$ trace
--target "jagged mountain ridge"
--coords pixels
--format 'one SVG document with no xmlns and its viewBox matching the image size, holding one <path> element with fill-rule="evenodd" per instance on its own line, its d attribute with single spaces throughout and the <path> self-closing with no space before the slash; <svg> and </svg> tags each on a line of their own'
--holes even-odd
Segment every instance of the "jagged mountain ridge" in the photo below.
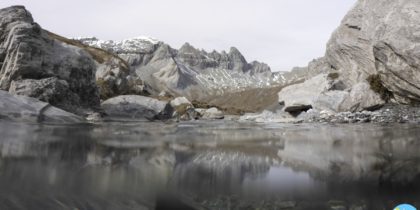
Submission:
<svg viewBox="0 0 420 210">
<path fill-rule="evenodd" d="M 149 91 L 153 94 L 158 94 L 163 91 L 171 95 L 177 96 L 180 95 L 185 96 L 192 100 L 197 100 L 202 101 L 214 97 L 221 96 L 227 93 L 238 92 L 255 88 L 266 88 L 274 86 L 280 86 L 287 83 L 287 78 L 272 73 L 270 67 L 266 64 L 255 61 L 248 63 L 242 54 L 233 46 L 229 52 L 222 51 L 222 52 L 213 51 L 209 53 L 203 50 L 196 49 L 188 43 L 185 44 L 178 50 L 172 48 L 168 45 L 155 39 L 146 37 L 138 37 L 136 38 L 117 41 L 103 41 L 96 38 L 77 38 L 81 43 L 91 46 L 100 48 L 116 54 L 120 57 L 127 61 L 133 72 L 143 80 Z"/>
</svg>

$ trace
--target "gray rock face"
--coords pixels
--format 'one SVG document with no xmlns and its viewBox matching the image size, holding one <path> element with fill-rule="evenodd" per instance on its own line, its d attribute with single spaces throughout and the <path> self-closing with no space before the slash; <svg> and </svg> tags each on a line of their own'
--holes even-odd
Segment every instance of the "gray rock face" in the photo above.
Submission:
<svg viewBox="0 0 420 210">
<path fill-rule="evenodd" d="M 0 10 L 0 53 L 0 62 L 1 66 L 0 77 L 0 89 L 8 91 L 14 82 L 14 86 L 11 91 L 21 94 L 35 96 L 42 100 L 48 99 L 48 101 L 54 105 L 73 112 L 77 112 L 70 107 L 78 107 L 91 108 L 99 105 L 99 98 L 94 76 L 96 67 L 91 57 L 83 49 L 52 39 L 38 24 L 34 22 L 30 13 L 23 6 L 14 6 Z M 65 103 L 59 98 L 62 92 L 65 92 L 72 96 L 70 100 Z M 53 87 L 47 90 L 42 90 L 43 93 L 39 93 L 39 89 Z M 26 90 L 16 90 L 17 86 Z M 33 87 L 36 87 L 34 91 L 29 90 Z"/>
<path fill-rule="evenodd" d="M 174 108 L 176 109 L 177 107 L 185 105 L 188 106 L 193 106 L 192 104 L 187 98 L 183 97 L 178 97 L 170 101 L 170 105 Z"/>
<path fill-rule="evenodd" d="M 307 110 L 311 109 L 318 97 L 324 92 L 328 90 L 329 82 L 326 77 L 326 75 L 320 75 L 311 79 L 299 84 L 293 85 L 287 87 L 282 89 L 279 94 L 279 102 L 284 103 L 285 107 L 285 111 L 290 112 L 298 112 Z"/>
<path fill-rule="evenodd" d="M 398 102 L 420 101 L 420 71 L 419 67 L 420 61 L 420 33 L 420 2 L 416 0 L 359 0 L 355 6 L 346 16 L 342 22 L 341 26 L 335 31 L 327 46 L 326 59 L 331 66 L 339 71 L 346 79 L 346 83 L 350 86 L 365 80 L 368 75 L 379 74 L 383 85 L 395 95 Z"/>
<path fill-rule="evenodd" d="M 187 121 L 197 119 L 201 118 L 200 117 L 200 113 L 197 112 L 192 104 L 187 98 L 183 97 L 178 97 L 170 101 L 170 105 L 174 110 L 174 117 L 176 117 L 178 121 L 179 120 Z"/>
<path fill-rule="evenodd" d="M 123 95 L 106 100 L 102 103 L 102 107 L 105 112 L 109 117 L 114 118 L 120 118 L 143 119 L 148 119 L 152 120 L 157 119 L 168 119 L 172 117 L 173 112 L 173 108 L 166 102 L 151 98 L 142 96 L 134 95 Z"/>
<path fill-rule="evenodd" d="M 287 108 L 296 108 L 301 109 L 309 104 L 318 110 L 341 111 L 353 111 L 371 110 L 379 107 L 385 103 L 388 98 L 383 96 L 384 92 L 393 96 L 392 100 L 401 103 L 416 103 L 420 101 L 420 32 L 420 2 L 416 0 L 359 0 L 351 11 L 347 14 L 342 23 L 334 33 L 328 43 L 325 57 L 315 60 L 305 69 L 301 70 L 308 80 L 302 84 L 291 86 L 282 90 L 279 94 L 280 100 L 285 102 Z M 328 74 L 335 83 L 326 86 L 325 80 L 320 80 L 319 74 Z M 376 78 L 373 82 L 371 78 Z"/>
<path fill-rule="evenodd" d="M 61 80 L 55 77 L 51 77 L 43 79 L 36 80 L 32 79 L 28 79 L 13 81 L 10 86 L 9 91 L 10 93 L 18 95 L 22 95 L 32 97 L 64 108 L 67 110 L 75 110 L 78 108 L 77 105 L 80 104 L 80 98 L 74 93 L 70 91 L 68 83 L 64 80 Z"/>
<path fill-rule="evenodd" d="M 373 91 L 371 90 L 370 85 L 364 82 L 362 82 L 354 85 L 348 95 L 343 101 L 340 105 L 340 111 L 352 111 L 350 112 L 361 111 L 366 110 L 371 111 L 376 109 L 379 108 L 385 104 L 385 101 L 377 94 Z"/>
<path fill-rule="evenodd" d="M 79 123 L 85 121 L 80 117 L 62 110 L 52 106 L 48 103 L 42 102 L 36 99 L 24 96 L 15 96 L 7 92 L 0 90 L 0 119 L 5 119 L 14 121 L 38 123 L 42 122 L 49 123 Z"/>
</svg>

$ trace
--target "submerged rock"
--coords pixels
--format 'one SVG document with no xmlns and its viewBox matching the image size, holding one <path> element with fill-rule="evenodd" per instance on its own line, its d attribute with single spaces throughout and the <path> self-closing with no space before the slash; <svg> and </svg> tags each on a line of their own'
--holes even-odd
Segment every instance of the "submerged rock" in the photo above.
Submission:
<svg viewBox="0 0 420 210">
<path fill-rule="evenodd" d="M 312 122 L 345 123 L 369 123 L 367 122 L 376 123 L 420 123 L 420 108 L 417 106 L 402 105 L 394 104 L 387 104 L 378 110 L 373 111 L 351 112 L 341 112 L 337 113 L 326 110 L 319 111 L 311 109 L 299 115 L 298 118 L 304 122 Z"/>
<path fill-rule="evenodd" d="M 25 122 L 42 123 L 40 122 L 49 123 L 79 123 L 85 121 L 82 118 L 73 114 L 57 108 L 47 103 L 40 101 L 36 99 L 24 96 L 16 96 L 4 91 L 0 91 L 0 119 L 12 120 L 13 121 Z"/>
<path fill-rule="evenodd" d="M 146 119 L 153 120 L 157 119 L 159 120 L 170 119 L 173 113 L 173 109 L 167 102 L 143 96 L 131 95 L 124 95 L 105 100 L 101 105 L 104 111 L 109 117 L 114 118 Z"/>
<path fill-rule="evenodd" d="M 239 118 L 239 121 L 250 121 L 262 123 L 298 123 L 302 121 L 301 119 L 298 119 L 289 114 L 290 113 L 280 111 L 274 112 L 268 111 L 266 110 L 261 113 L 249 113 L 244 115 Z"/>
</svg>

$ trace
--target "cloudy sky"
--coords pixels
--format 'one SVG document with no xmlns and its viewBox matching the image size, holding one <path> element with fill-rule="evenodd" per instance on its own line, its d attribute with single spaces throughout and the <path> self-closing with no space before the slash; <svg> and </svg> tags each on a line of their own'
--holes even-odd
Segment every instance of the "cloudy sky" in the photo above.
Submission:
<svg viewBox="0 0 420 210">
<path fill-rule="evenodd" d="M 95 36 L 101 39 L 123 39 L 142 35 L 151 36 L 167 43 L 176 48 L 180 47 L 183 43 L 188 42 L 198 48 L 202 48 L 208 51 L 215 49 L 219 51 L 229 49 L 231 45 L 237 47 L 249 61 L 258 60 L 269 64 L 274 71 L 281 70 L 288 70 L 294 66 L 304 66 L 311 60 L 324 54 L 326 43 L 332 33 L 346 13 L 357 0 L 227 0 L 66 0 L 0 0 L 0 7 L 4 7 L 17 4 L 24 5 L 31 11 L 35 19 L 43 28 L 68 37 Z"/>
</svg>

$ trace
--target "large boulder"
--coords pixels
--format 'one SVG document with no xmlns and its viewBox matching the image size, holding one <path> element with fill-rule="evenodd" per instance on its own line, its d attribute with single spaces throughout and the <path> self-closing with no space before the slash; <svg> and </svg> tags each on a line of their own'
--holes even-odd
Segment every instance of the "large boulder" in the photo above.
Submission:
<svg viewBox="0 0 420 210">
<path fill-rule="evenodd" d="M 74 106 L 79 104 L 79 97 L 74 92 L 70 91 L 68 83 L 64 80 L 61 80 L 55 77 L 51 77 L 49 78 L 41 79 L 37 80 L 33 79 L 28 79 L 12 81 L 9 90 L 10 93 L 18 95 L 22 95 L 27 96 L 51 103 L 59 106 L 68 110 L 74 110 L 78 108 Z"/>
<path fill-rule="evenodd" d="M 386 102 L 394 101 L 400 103 L 420 103 L 420 1 L 414 0 L 359 0 L 352 10 L 346 15 L 341 24 L 328 42 L 325 56 L 310 63 L 307 69 L 307 82 L 285 88 L 279 93 L 280 101 L 284 101 L 289 111 L 301 111 L 311 107 L 322 110 L 336 111 L 353 111 L 372 110 L 381 106 Z M 326 85 L 325 73 L 329 75 L 335 83 Z"/>
<path fill-rule="evenodd" d="M 95 74 L 96 66 L 91 56 L 83 49 L 76 46 L 67 44 L 58 40 L 51 38 L 48 32 L 44 31 L 33 19 L 30 13 L 22 6 L 13 6 L 0 10 L 0 53 L 0 89 L 7 91 L 10 89 L 13 82 L 15 86 L 11 90 L 15 93 L 30 96 L 37 97 L 56 106 L 72 112 L 78 112 L 74 107 L 91 108 L 99 107 L 99 97 L 95 80 Z M 63 102 L 61 93 L 65 91 L 67 95 L 71 95 L 71 100 Z M 18 85 L 20 89 L 25 91 L 15 91 Z M 32 92 L 31 87 L 35 87 Z"/>
<path fill-rule="evenodd" d="M 325 58 L 332 68 L 337 69 L 343 75 L 348 86 L 351 86 L 365 80 L 371 75 L 379 75 L 382 84 L 394 95 L 397 102 L 403 103 L 416 102 L 420 101 L 420 1 L 416 0 L 359 0 L 350 12 L 346 15 L 341 24 L 332 36 L 328 43 Z"/>
<path fill-rule="evenodd" d="M 187 98 L 183 97 L 178 97 L 170 101 L 170 105 L 174 110 L 174 117 L 176 117 L 178 121 L 179 120 L 184 120 L 184 121 L 188 120 L 192 120 L 200 118 L 200 113 L 198 113 L 195 109 L 193 105 Z"/>
<path fill-rule="evenodd" d="M 57 108 L 52 106 L 48 103 L 42 102 L 36 99 L 24 96 L 16 96 L 4 91 L 0 91 L 0 119 L 24 122 L 41 123 L 39 122 L 50 123 L 79 123 L 85 121 L 82 118 L 73 114 Z"/>
<path fill-rule="evenodd" d="M 322 111 L 324 110 L 334 112 L 340 112 L 351 111 L 353 112 L 367 110 L 372 110 L 383 105 L 385 102 L 381 97 L 372 90 L 367 82 L 363 82 L 356 84 L 351 88 L 342 90 L 340 85 L 343 82 L 335 78 L 331 78 L 331 74 L 320 74 L 302 83 L 289 86 L 281 90 L 278 95 L 279 97 L 279 102 L 284 105 L 284 111 L 297 115 L 304 111 L 311 109 Z"/>
<path fill-rule="evenodd" d="M 171 118 L 173 113 L 173 109 L 167 102 L 148 97 L 135 95 L 122 95 L 107 100 L 102 103 L 102 107 L 104 111 L 109 117 L 114 118 L 120 118 L 143 119 L 147 119 L 152 120 L 157 119 L 162 120 Z"/>
<path fill-rule="evenodd" d="M 184 106 L 189 106 L 193 107 L 192 103 L 186 98 L 184 97 L 178 97 L 170 101 L 170 105 L 174 108 L 176 109 L 177 107 Z"/>
<path fill-rule="evenodd" d="M 211 120 L 224 119 L 224 117 L 225 117 L 223 112 L 217 108 L 215 107 L 211 107 L 213 108 L 205 109 L 196 109 L 200 114 L 202 117 L 202 119 Z"/>
<path fill-rule="evenodd" d="M 297 113 L 311 109 L 320 95 L 329 89 L 330 83 L 327 78 L 327 75 L 322 74 L 306 81 L 302 83 L 289 86 L 284 88 L 280 91 L 278 95 L 280 103 L 284 104 L 286 112 Z"/>
<path fill-rule="evenodd" d="M 381 97 L 381 96 L 374 92 L 371 88 L 369 84 L 365 82 L 361 82 L 354 85 L 348 94 L 341 103 L 339 107 L 339 111 L 343 112 L 346 111 L 356 112 L 357 111 L 365 111 L 363 110 L 371 111 L 375 110 L 381 107 L 385 104 L 385 102 Z"/>
</svg>

